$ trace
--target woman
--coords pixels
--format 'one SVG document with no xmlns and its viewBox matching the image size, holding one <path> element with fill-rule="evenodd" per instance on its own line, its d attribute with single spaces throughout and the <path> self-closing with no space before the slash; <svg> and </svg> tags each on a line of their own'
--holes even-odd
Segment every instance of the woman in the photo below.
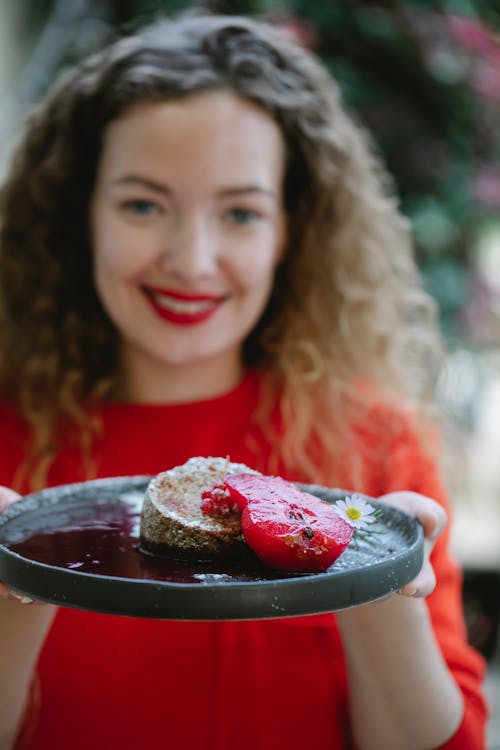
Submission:
<svg viewBox="0 0 500 750">
<path fill-rule="evenodd" d="M 204 748 L 394 748 L 483 748 L 484 703 L 479 689 L 484 665 L 465 643 L 458 572 L 447 553 L 445 500 L 427 430 L 439 343 L 429 300 L 421 289 L 404 220 L 399 216 L 389 183 L 361 131 L 343 111 L 333 81 L 313 57 L 264 24 L 233 17 L 186 16 L 120 40 L 64 76 L 29 120 L 2 194 L 0 360 L 1 364 L 0 479 L 4 507 L 28 490 L 92 477 L 156 473 L 196 455 L 221 455 L 291 479 L 359 489 L 409 511 L 423 523 L 429 557 L 416 580 L 383 601 L 329 615 L 250 622 L 177 623 L 105 615 L 24 602 L 6 589 L 1 604 L 2 703 L 0 713 L 3 748 L 195 747 Z"/>
</svg>

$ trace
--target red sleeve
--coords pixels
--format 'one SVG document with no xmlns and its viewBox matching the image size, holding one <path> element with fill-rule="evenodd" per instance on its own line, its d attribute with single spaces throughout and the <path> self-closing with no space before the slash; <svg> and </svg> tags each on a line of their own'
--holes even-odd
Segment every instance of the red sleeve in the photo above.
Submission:
<svg viewBox="0 0 500 750">
<path fill-rule="evenodd" d="M 449 518 L 448 526 L 435 545 L 431 558 L 436 575 L 437 583 L 435 590 L 427 599 L 428 606 L 435 634 L 444 658 L 462 693 L 464 701 L 464 714 L 461 725 L 453 736 L 441 746 L 441 750 L 479 750 L 486 747 L 485 728 L 487 713 L 486 704 L 482 689 L 486 666 L 483 658 L 468 643 L 462 603 L 462 572 L 452 557 L 449 550 L 450 523 L 450 508 L 436 462 L 421 449 L 416 434 L 408 428 L 400 434 L 393 446 L 391 468 L 387 476 L 387 491 L 406 489 L 421 493 L 434 499 L 444 506 Z"/>
</svg>

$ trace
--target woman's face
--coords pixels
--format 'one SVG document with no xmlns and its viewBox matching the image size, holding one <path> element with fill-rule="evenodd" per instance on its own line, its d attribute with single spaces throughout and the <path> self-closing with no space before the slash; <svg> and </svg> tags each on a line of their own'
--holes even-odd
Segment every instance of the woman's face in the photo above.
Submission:
<svg viewBox="0 0 500 750">
<path fill-rule="evenodd" d="M 270 116 L 255 105 L 226 91 L 197 94 L 175 101 L 137 105 L 107 126 L 91 207 L 95 283 L 99 297 L 120 335 L 124 386 L 128 397 L 151 401 L 173 398 L 197 398 L 223 391 L 233 386 L 241 376 L 241 345 L 262 314 L 272 287 L 276 266 L 282 255 L 286 238 L 283 193 L 285 150 L 281 132 Z"/>
</svg>

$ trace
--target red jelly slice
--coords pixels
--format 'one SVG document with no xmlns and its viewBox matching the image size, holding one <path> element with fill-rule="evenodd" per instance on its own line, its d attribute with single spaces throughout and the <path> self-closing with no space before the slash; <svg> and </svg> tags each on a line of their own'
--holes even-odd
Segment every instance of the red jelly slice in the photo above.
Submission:
<svg viewBox="0 0 500 750">
<path fill-rule="evenodd" d="M 340 555 L 348 545 L 353 535 L 353 528 L 339 516 L 329 504 L 278 477 L 271 477 L 249 474 L 228 475 L 224 484 L 242 510 L 242 531 L 246 542 L 265 563 L 272 567 L 291 572 L 320 572 L 326 570 Z"/>
</svg>

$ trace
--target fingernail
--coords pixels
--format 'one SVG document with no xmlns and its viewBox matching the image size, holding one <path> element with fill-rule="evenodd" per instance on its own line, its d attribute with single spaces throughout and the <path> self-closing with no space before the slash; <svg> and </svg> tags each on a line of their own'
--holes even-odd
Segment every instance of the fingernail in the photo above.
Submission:
<svg viewBox="0 0 500 750">
<path fill-rule="evenodd" d="M 24 595 L 18 594 L 14 592 L 11 592 L 12 597 L 19 601 L 22 604 L 30 604 L 34 603 L 34 600 Z"/>
<path fill-rule="evenodd" d="M 405 588 L 398 590 L 397 593 L 403 596 L 412 597 L 416 596 L 419 590 L 415 587 L 405 587 Z"/>
</svg>

